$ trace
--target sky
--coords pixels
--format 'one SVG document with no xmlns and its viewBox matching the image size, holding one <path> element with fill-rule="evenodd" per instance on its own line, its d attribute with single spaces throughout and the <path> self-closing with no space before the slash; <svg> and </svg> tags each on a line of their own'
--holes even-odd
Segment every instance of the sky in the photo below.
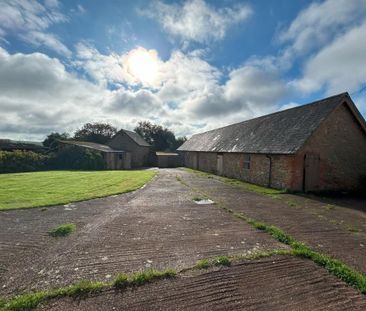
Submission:
<svg viewBox="0 0 366 311">
<path fill-rule="evenodd" d="M 288 108 L 347 91 L 362 114 L 366 116 L 366 0 L 327 0 L 323 1 L 285 0 L 268 1 L 200 0 L 175 1 L 161 0 L 103 0 L 0 0 L 0 138 L 42 141 L 50 132 L 67 132 L 71 134 L 87 122 L 107 122 L 119 128 L 133 129 L 139 121 L 150 121 L 173 130 L 177 136 L 187 136 Z"/>
</svg>

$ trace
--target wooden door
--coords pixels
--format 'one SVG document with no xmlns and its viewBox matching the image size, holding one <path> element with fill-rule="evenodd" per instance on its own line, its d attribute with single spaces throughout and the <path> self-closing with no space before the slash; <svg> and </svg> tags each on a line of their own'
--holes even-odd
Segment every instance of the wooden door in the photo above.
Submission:
<svg viewBox="0 0 366 311">
<path fill-rule="evenodd" d="M 217 157 L 217 175 L 222 175 L 223 173 L 223 155 L 218 154 Z"/>
<path fill-rule="evenodd" d="M 319 189 L 319 165 L 320 159 L 318 154 L 306 154 L 304 158 L 304 190 L 305 192 L 310 191 L 315 191 Z"/>
<path fill-rule="evenodd" d="M 124 155 L 124 159 L 123 168 L 126 169 L 131 169 L 131 153 L 129 152 L 125 152 Z"/>
<path fill-rule="evenodd" d="M 192 165 L 193 167 L 191 168 L 195 169 L 198 169 L 198 154 L 197 152 L 193 152 L 192 157 Z"/>
</svg>

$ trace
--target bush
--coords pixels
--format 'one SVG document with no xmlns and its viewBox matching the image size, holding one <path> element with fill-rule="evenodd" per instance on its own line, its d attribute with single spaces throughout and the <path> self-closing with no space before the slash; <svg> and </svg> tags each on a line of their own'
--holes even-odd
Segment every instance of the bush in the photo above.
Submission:
<svg viewBox="0 0 366 311">
<path fill-rule="evenodd" d="M 52 169 L 65 169 L 88 170 L 100 170 L 105 168 L 105 162 L 101 154 L 97 152 L 75 146 L 65 146 L 57 151 L 49 160 L 49 167 Z"/>
<path fill-rule="evenodd" d="M 14 150 L 16 151 L 0 151 L 0 173 L 8 173 L 25 172 L 45 170 L 61 169 L 82 170 L 100 170 L 105 169 L 105 162 L 102 156 L 99 152 L 96 152 L 74 146 L 67 146 L 60 149 L 56 152 L 48 155 L 41 154 L 30 151 Z"/>
<path fill-rule="evenodd" d="M 43 170 L 47 168 L 47 163 L 49 159 L 49 156 L 29 151 L 16 150 L 14 151 L 0 151 L 0 173 L 26 172 L 33 171 Z"/>
</svg>

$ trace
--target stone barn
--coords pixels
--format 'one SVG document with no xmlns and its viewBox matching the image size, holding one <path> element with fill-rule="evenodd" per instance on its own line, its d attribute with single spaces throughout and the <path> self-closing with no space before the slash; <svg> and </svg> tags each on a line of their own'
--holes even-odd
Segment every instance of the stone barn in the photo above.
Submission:
<svg viewBox="0 0 366 311">
<path fill-rule="evenodd" d="M 59 142 L 65 145 L 72 145 L 77 147 L 82 148 L 88 149 L 101 154 L 106 164 L 106 169 L 114 170 L 127 169 L 131 169 L 131 154 L 122 150 L 117 150 L 110 147 L 106 145 L 90 142 L 78 141 L 61 141 Z"/>
<path fill-rule="evenodd" d="M 364 119 L 357 109 L 347 92 L 337 95 L 302 106 L 289 109 L 224 127 L 203 133 L 194 135 L 177 150 L 182 153 L 184 165 L 191 168 L 238 179 L 260 185 L 297 191 L 322 191 L 357 190 L 366 184 L 366 127 Z"/>
<path fill-rule="evenodd" d="M 116 132 L 115 136 L 106 144 L 113 149 L 123 150 L 131 154 L 131 167 L 138 167 L 149 166 L 151 163 L 151 157 L 152 155 L 151 151 L 151 147 L 140 135 L 135 132 L 130 131 L 121 129 L 117 134 Z"/>
<path fill-rule="evenodd" d="M 59 141 L 62 143 L 77 146 L 81 148 L 86 148 L 101 153 L 106 163 L 106 169 L 128 169 L 141 167 L 149 165 L 151 155 L 150 146 L 144 139 L 135 132 L 125 130 L 121 130 L 113 136 L 106 144 L 101 144 L 89 142 L 69 140 L 65 141 Z"/>
</svg>

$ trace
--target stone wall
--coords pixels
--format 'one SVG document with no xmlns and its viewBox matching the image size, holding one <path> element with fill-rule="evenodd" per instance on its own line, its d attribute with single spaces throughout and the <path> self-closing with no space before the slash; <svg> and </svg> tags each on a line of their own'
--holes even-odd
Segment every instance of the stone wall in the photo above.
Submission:
<svg viewBox="0 0 366 311">
<path fill-rule="evenodd" d="M 114 149 L 119 150 L 127 151 L 131 153 L 131 167 L 135 167 L 149 166 L 149 161 L 150 147 L 144 146 L 139 145 L 126 134 L 122 130 L 113 138 L 106 144 Z"/>
<path fill-rule="evenodd" d="M 125 163 L 126 153 L 103 153 L 103 157 L 106 163 L 106 168 L 109 169 L 114 170 L 127 169 L 131 167 L 129 165 Z"/>
</svg>

